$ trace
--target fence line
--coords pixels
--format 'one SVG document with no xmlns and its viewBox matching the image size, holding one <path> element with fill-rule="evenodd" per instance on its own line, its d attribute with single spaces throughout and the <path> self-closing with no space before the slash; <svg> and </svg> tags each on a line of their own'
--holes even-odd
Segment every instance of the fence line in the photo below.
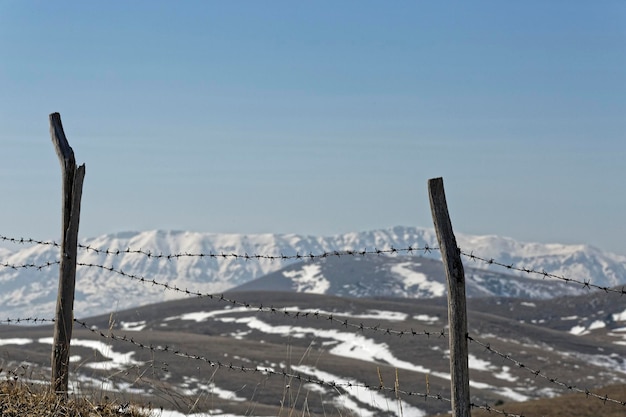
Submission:
<svg viewBox="0 0 626 417">
<path fill-rule="evenodd" d="M 332 257 L 382 255 L 409 254 L 421 253 L 426 254 L 440 249 L 437 245 L 411 246 L 404 248 L 395 248 L 391 245 L 388 249 L 338 250 L 327 251 L 316 254 L 312 253 L 288 255 L 280 254 L 279 255 L 238 253 L 231 252 L 227 253 L 222 252 L 194 253 L 187 252 L 166 254 L 131 248 L 121 249 L 99 248 L 88 245 L 78 244 L 79 249 L 109 256 L 119 256 L 125 254 L 136 254 L 155 259 L 175 260 L 186 257 L 191 257 L 213 259 L 240 259 L 248 261 L 261 260 L 279 261 L 324 259 Z M 485 264 L 498 266 L 508 270 L 542 276 L 540 277 L 559 280 L 569 284 L 575 284 L 587 289 L 596 289 L 608 293 L 614 293 L 626 296 L 626 287 L 624 286 L 620 289 L 595 284 L 590 280 L 580 280 L 535 269 L 502 262 L 492 258 L 487 258 L 476 254 L 472 251 L 468 252 L 460 248 L 460 254 L 471 261 L 479 261 Z M 16 244 L 35 244 L 59 247 L 60 245 L 53 241 L 46 241 L 30 238 L 16 238 L 0 235 L 0 240 Z M 25 268 L 42 269 L 59 263 L 57 260 L 39 265 L 33 264 L 14 265 L 4 261 L 0 266 L 14 269 Z"/>
<path fill-rule="evenodd" d="M 437 332 L 407 330 L 398 330 L 376 326 L 367 326 L 362 323 L 351 322 L 347 319 L 336 318 L 341 314 L 328 314 L 315 311 L 288 310 L 272 306 L 255 305 L 226 297 L 222 294 L 211 294 L 180 288 L 168 283 L 163 283 L 137 275 L 127 273 L 122 270 L 97 264 L 77 263 L 78 266 L 100 268 L 146 284 L 161 286 L 165 289 L 179 292 L 188 295 L 208 298 L 257 311 L 278 314 L 296 319 L 301 318 L 310 318 L 323 319 L 343 327 L 361 331 L 368 330 L 401 337 L 405 335 L 448 337 L 444 330 Z M 467 334 L 468 341 L 475 343 L 490 352 L 514 364 L 517 368 L 524 369 L 535 376 L 573 392 L 583 393 L 588 397 L 625 406 L 626 402 L 595 393 L 558 380 L 530 367 L 508 354 L 502 353 L 490 345 Z M 54 319 L 30 317 L 26 318 L 9 318 L 0 320 L 0 323 L 17 325 L 27 323 L 55 323 Z M 49 262 L 41 265 L 28 264 L 20 265 L 13 265 L 1 264 L 1 266 L 42 269 L 59 263 L 57 262 Z M 487 405 L 478 405 L 472 404 L 472 407 L 484 409 L 488 411 L 513 417 L 519 416 L 501 411 Z M 153 348 L 123 336 L 124 337 L 110 337 L 115 339 L 130 342 L 141 348 Z M 491 260 L 484 260 L 472 254 L 475 259 L 499 266 L 510 267 Z M 238 369 L 231 364 L 227 365 L 217 362 L 211 366 L 227 367 L 231 369 Z M 192 359 L 203 359 L 196 355 L 173 353 Z M 406 391 L 397 391 L 407 395 L 413 395 L 422 396 L 423 394 Z M 87 328 L 86 322 L 73 319 L 76 323 Z M 293 377 L 303 381 L 302 377 L 280 373 L 280 375 Z M 94 333 L 106 336 L 102 332 L 89 328 Z M 312 382 L 309 377 L 305 382 Z M 362 387 L 371 389 L 370 385 Z M 162 349 L 167 352 L 170 349 Z M 431 398 L 438 398 L 436 395 Z M 243 371 L 255 369 L 251 368 Z"/>
<path fill-rule="evenodd" d="M 418 335 L 448 337 L 444 330 L 437 332 L 406 330 L 398 330 L 376 326 L 366 326 L 362 323 L 351 322 L 347 319 L 336 318 L 341 314 L 336 315 L 317 312 L 281 309 L 272 306 L 254 305 L 226 297 L 222 294 L 212 294 L 181 288 L 168 283 L 164 283 L 138 275 L 128 273 L 110 266 L 87 263 L 77 263 L 78 267 L 99 268 L 147 284 L 160 286 L 167 290 L 175 291 L 187 295 L 204 297 L 262 312 L 281 314 L 286 317 L 324 319 L 344 327 L 360 331 L 368 330 L 401 337 L 405 335 Z M 428 252 L 439 248 L 427 245 L 420 248 L 411 247 L 400 249 L 391 248 L 386 250 L 358 251 L 332 251 L 319 254 L 299 255 L 241 255 L 233 253 L 201 253 L 155 254 L 148 251 L 131 249 L 117 250 L 94 248 L 87 245 L 80 245 L 83 250 L 114 256 L 126 253 L 138 254 L 150 258 L 176 260 L 183 257 L 230 258 L 248 260 L 267 259 L 271 260 L 308 259 L 348 256 L 358 256 L 409 253 L 420 251 Z M 483 347 L 488 351 L 512 363 L 518 368 L 526 370 L 535 376 L 573 392 L 583 393 L 588 397 L 625 406 L 626 401 L 617 400 L 560 381 L 528 366 L 512 357 L 493 348 L 490 344 L 482 342 L 467 334 L 467 340 Z M 593 288 L 622 295 L 626 294 L 626 288 L 620 290 L 593 284 L 588 281 L 582 281 L 528 268 L 518 267 L 513 264 L 505 264 L 492 258 L 484 258 L 473 253 L 461 251 L 461 255 L 473 261 L 477 261 L 529 274 L 538 274 L 545 278 L 551 278 L 580 285 L 589 289 Z M 59 264 L 59 260 L 38 264 L 10 264 L 6 262 L 0 263 L 1 267 L 16 269 L 34 269 L 38 270 Z M 11 324 L 56 322 L 54 319 L 36 318 L 7 318 L 0 323 Z M 55 242 L 21 238 L 17 239 L 0 236 L 0 240 L 10 241 L 14 243 L 31 243 L 58 246 Z M 488 406 L 471 406 L 481 408 L 498 413 L 498 411 Z M 417 393 L 403 392 L 407 395 L 417 395 Z M 83 322 L 74 320 L 83 326 Z M 126 340 L 124 336 L 118 340 Z M 226 365 L 215 362 L 220 366 Z M 193 359 L 193 355 L 188 356 Z"/>
<path fill-rule="evenodd" d="M 579 388 L 573 385 L 563 382 L 527 365 L 507 354 L 493 348 L 490 343 L 483 342 L 470 335 L 467 335 L 467 340 L 483 347 L 487 351 L 494 354 L 537 377 L 541 378 L 552 384 L 557 385 L 570 391 L 585 394 L 586 396 L 595 398 L 605 402 L 609 402 L 621 405 L 626 407 L 626 401 L 618 400 L 611 398 L 606 395 L 597 394 L 588 389 Z M 120 340 L 132 343 L 143 349 L 146 348 L 167 352 L 173 351 L 168 347 L 159 349 L 150 345 L 146 345 L 126 336 L 114 336 L 113 333 L 105 334 L 103 332 L 88 325 L 85 321 L 74 319 L 74 322 L 89 330 L 93 333 L 116 340 Z M 277 313 L 281 313 L 288 317 L 296 318 L 301 317 L 324 317 L 331 321 L 333 316 L 319 313 L 303 313 L 295 311 L 282 310 L 278 308 L 263 309 L 262 312 Z M 1 323 L 18 325 L 24 323 L 54 323 L 56 319 L 51 319 L 31 317 L 25 318 L 9 318 L 0 320 L 0 325 Z M 378 327 L 368 327 L 361 324 L 357 327 L 360 331 L 367 330 L 379 331 L 389 335 L 394 334 L 401 336 L 404 334 L 419 334 L 412 330 L 403 332 L 389 329 L 382 329 Z M 179 355 L 191 359 L 202 359 L 191 355 Z M 334 322 L 344 326 L 345 321 L 336 319 L 335 318 Z M 444 337 L 448 336 L 443 331 L 437 335 L 440 337 Z M 423 334 L 430 336 L 436 334 L 433 332 L 424 332 Z M 231 302 L 233 301 L 224 299 L 224 301 Z"/>
<path fill-rule="evenodd" d="M 327 381 L 297 374 L 290 373 L 284 370 L 280 372 L 275 371 L 267 367 L 258 366 L 253 368 L 240 365 L 236 366 L 231 363 L 225 363 L 210 359 L 202 355 L 191 354 L 167 345 L 163 346 L 143 343 L 125 335 L 119 336 L 108 329 L 106 333 L 82 320 L 74 319 L 74 322 L 93 333 L 103 338 L 129 343 L 143 350 L 148 350 L 152 352 L 162 352 L 188 359 L 202 361 L 214 367 L 244 372 L 260 373 L 268 375 L 287 377 L 308 383 L 312 383 L 323 386 L 353 388 L 365 388 L 371 390 L 381 390 L 395 392 L 409 396 L 413 396 L 447 401 L 450 401 L 441 395 L 437 395 L 401 390 L 396 388 L 386 387 L 382 385 L 376 386 L 368 384 L 361 384 L 349 382 L 340 383 L 332 381 Z"/>
<path fill-rule="evenodd" d="M 92 326 L 88 325 L 85 321 L 74 319 L 74 322 L 98 336 L 102 338 L 129 343 L 143 350 L 148 350 L 152 352 L 161 352 L 170 354 L 190 360 L 198 360 L 207 363 L 212 367 L 223 368 L 233 371 L 259 373 L 270 376 L 286 377 L 307 383 L 312 383 L 321 386 L 327 386 L 333 388 L 363 388 L 372 391 L 382 391 L 409 396 L 419 397 L 425 400 L 430 399 L 441 401 L 450 402 L 451 400 L 439 394 L 434 394 L 403 390 L 396 386 L 392 387 L 387 387 L 380 381 L 379 385 L 363 384 L 359 383 L 327 381 L 303 375 L 299 373 L 293 373 L 283 370 L 279 372 L 264 366 L 249 367 L 216 361 L 208 358 L 202 355 L 192 354 L 179 350 L 173 347 L 148 344 L 137 341 L 133 338 L 125 335 L 119 336 L 115 334 L 110 330 L 106 333 Z M 487 405 L 481 405 L 473 403 L 469 405 L 473 408 L 482 409 L 509 417 L 524 417 L 521 415 L 509 413 Z"/>
<path fill-rule="evenodd" d="M 310 254 L 274 255 L 225 252 L 162 254 L 140 249 L 101 249 L 77 242 L 84 165 L 76 166 L 74 154 L 64 134 L 59 113 L 51 113 L 50 118 L 50 131 L 57 155 L 61 164 L 63 180 L 63 213 L 62 242 L 0 236 L 0 243 L 49 245 L 60 249 L 61 260 L 38 264 L 32 263 L 12 264 L 8 262 L 0 263 L 0 267 L 18 269 L 34 269 L 39 271 L 54 265 L 60 265 L 57 315 L 54 320 L 36 317 L 0 320 L 0 323 L 14 324 L 51 322 L 55 324 L 52 358 L 51 392 L 56 393 L 59 400 L 67 401 L 68 359 L 72 331 L 75 322 L 101 337 L 130 343 L 142 349 L 165 352 L 189 359 L 201 360 L 213 367 L 230 369 L 235 371 L 260 373 L 269 376 L 276 375 L 314 384 L 346 388 L 359 386 L 372 390 L 377 387 L 365 384 L 339 383 L 319 379 L 257 366 L 250 368 L 223 363 L 198 355 L 194 355 L 166 346 L 147 345 L 126 336 L 117 336 L 110 331 L 108 335 L 101 331 L 73 318 L 74 289 L 76 266 L 99 268 L 147 284 L 158 285 L 165 289 L 196 296 L 209 298 L 266 313 L 281 314 L 291 318 L 310 317 L 320 318 L 356 331 L 372 330 L 402 336 L 406 334 L 430 336 L 433 332 L 402 331 L 366 326 L 335 317 L 340 314 L 293 310 L 251 304 L 212 294 L 204 294 L 125 272 L 110 266 L 77 262 L 77 249 L 109 256 L 136 254 L 149 258 L 175 260 L 186 257 L 245 260 L 312 260 L 320 258 L 350 256 L 410 254 L 421 252 L 428 253 L 439 248 L 428 246 L 397 249 L 392 246 L 387 249 L 339 250 Z M 534 375 L 565 388 L 608 402 L 626 405 L 625 401 L 614 400 L 561 382 L 527 366 L 515 359 L 470 336 L 466 327 L 456 326 L 456 322 L 466 323 L 464 274 L 460 254 L 470 259 L 520 272 L 580 285 L 588 289 L 594 288 L 609 293 L 626 294 L 626 287 L 620 290 L 594 284 L 588 279 L 579 280 L 550 273 L 503 263 L 462 251 L 455 242 L 451 224 L 439 227 L 441 216 L 436 216 L 436 212 L 444 213 L 449 223 L 442 178 L 429 179 L 429 188 L 434 224 L 439 242 L 446 242 L 442 237 L 442 229 L 450 235 L 449 244 L 443 244 L 442 251 L 447 272 L 449 293 L 454 293 L 451 281 L 456 281 L 460 297 L 456 302 L 450 295 L 448 301 L 450 328 L 450 363 L 452 400 L 435 395 L 399 390 L 397 384 L 392 388 L 385 387 L 381 379 L 377 390 L 412 396 L 450 401 L 455 415 L 469 414 L 471 408 L 483 408 L 489 411 L 509 416 L 520 417 L 488 406 L 482 407 L 469 403 L 469 383 L 467 368 L 468 355 L 467 344 L 473 342 Z M 455 259 L 451 267 L 454 273 L 449 273 L 449 253 L 454 253 Z M 442 199 L 434 198 L 433 190 L 438 183 Z M 464 370 L 455 365 L 465 362 Z M 439 336 L 446 336 L 443 329 Z M 462 373 L 464 378 L 455 377 Z"/>
<path fill-rule="evenodd" d="M 161 283 L 153 279 L 151 280 L 126 273 L 120 270 L 104 267 L 100 265 L 84 264 L 80 263 L 77 265 L 98 267 L 138 280 L 143 283 L 162 286 L 164 289 L 178 291 L 190 295 L 194 295 L 218 300 L 263 312 L 280 313 L 287 317 L 297 318 L 302 317 L 304 318 L 309 317 L 310 313 L 296 310 L 290 311 L 274 307 L 253 306 L 251 304 L 227 298 L 222 294 L 218 296 L 213 294 L 206 294 L 180 289 L 167 283 Z M 537 370 L 529 367 L 507 354 L 504 354 L 493 348 L 488 344 L 481 342 L 469 335 L 465 335 L 469 342 L 473 342 L 515 364 L 518 368 L 526 370 L 535 375 L 544 379 L 549 382 L 575 392 L 583 393 L 587 395 L 607 402 L 608 401 L 625 406 L 626 402 L 609 398 L 609 397 L 596 394 L 586 389 L 581 389 L 569 384 L 564 383 L 546 375 Z M 321 317 L 332 322 L 340 324 L 342 326 L 355 328 L 361 331 L 368 330 L 383 332 L 386 334 L 394 334 L 398 336 L 409 335 L 424 335 L 429 337 L 437 333 L 428 331 L 418 332 L 412 329 L 410 331 L 403 331 L 393 330 L 389 328 L 382 329 L 378 326 L 371 327 L 360 324 L 351 323 L 347 320 L 338 319 L 329 314 L 315 312 L 311 315 L 316 318 Z M 447 337 L 443 329 L 437 335 L 440 337 Z"/>
<path fill-rule="evenodd" d="M 413 329 L 409 330 L 396 330 L 389 328 L 382 328 L 379 326 L 367 326 L 362 323 L 355 323 L 351 322 L 347 319 L 340 319 L 334 316 L 339 316 L 342 314 L 328 314 L 317 311 L 304 311 L 292 309 L 283 309 L 271 306 L 265 306 L 262 304 L 253 304 L 225 297 L 224 294 L 219 294 L 203 293 L 195 290 L 183 289 L 168 283 L 164 283 L 138 275 L 130 274 L 112 267 L 94 264 L 78 263 L 79 266 L 100 268 L 140 282 L 144 284 L 159 286 L 167 290 L 179 292 L 186 295 L 193 296 L 215 300 L 242 307 L 259 312 L 267 312 L 277 314 L 281 314 L 286 317 L 297 318 L 320 318 L 334 323 L 346 328 L 349 327 L 360 331 L 369 330 L 397 336 L 401 337 L 405 335 L 418 336 L 431 336 L 446 337 L 447 335 L 442 328 L 441 332 L 418 331 Z"/>
</svg>

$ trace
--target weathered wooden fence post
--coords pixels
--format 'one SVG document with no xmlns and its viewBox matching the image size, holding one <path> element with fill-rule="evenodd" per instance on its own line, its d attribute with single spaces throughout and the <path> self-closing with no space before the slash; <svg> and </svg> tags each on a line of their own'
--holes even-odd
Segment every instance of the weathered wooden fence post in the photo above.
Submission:
<svg viewBox="0 0 626 417">
<path fill-rule="evenodd" d="M 447 279 L 448 289 L 449 338 L 452 402 L 453 417 L 471 417 L 471 411 L 469 385 L 468 356 L 467 325 L 467 318 L 464 270 L 459 249 L 457 245 L 448 211 L 442 178 L 435 178 L 428 181 L 429 196 L 432 216 L 441 252 Z"/>
<path fill-rule="evenodd" d="M 73 151 L 68 142 L 64 133 L 59 113 L 53 113 L 49 116 L 51 138 L 61 165 L 62 177 L 62 236 L 60 252 L 60 273 L 51 362 L 52 366 L 51 390 L 59 396 L 66 397 L 68 390 L 70 342 L 73 328 L 73 313 L 77 252 L 79 222 L 83 180 L 85 173 L 85 164 L 77 168 Z"/>
</svg>

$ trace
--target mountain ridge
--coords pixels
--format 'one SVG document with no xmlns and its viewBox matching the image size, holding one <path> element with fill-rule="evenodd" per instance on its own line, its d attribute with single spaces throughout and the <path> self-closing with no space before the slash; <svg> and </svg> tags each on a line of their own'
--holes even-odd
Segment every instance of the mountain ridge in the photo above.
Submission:
<svg viewBox="0 0 626 417">
<path fill-rule="evenodd" d="M 259 234 L 255 235 L 156 230 L 141 232 L 122 232 L 81 240 L 82 244 L 90 247 L 120 253 L 115 255 L 85 249 L 79 250 L 78 262 L 89 266 L 79 266 L 77 273 L 75 310 L 77 315 L 90 315 L 114 308 L 120 309 L 183 297 L 183 292 L 165 291 L 163 286 L 145 284 L 152 281 L 204 293 L 219 293 L 272 273 L 298 260 L 243 259 L 228 255 L 270 255 L 275 257 L 330 253 L 347 250 L 399 249 L 437 247 L 435 230 L 413 227 L 397 226 L 393 228 L 341 234 L 324 237 L 308 236 L 293 234 Z M 626 282 L 626 256 L 605 253 L 589 245 L 546 244 L 518 242 L 510 238 L 457 234 L 457 242 L 464 251 L 473 253 L 484 258 L 585 281 L 591 278 L 594 284 L 612 287 Z M 59 269 L 53 265 L 39 270 L 31 268 L 0 268 L 0 279 L 5 289 L 0 296 L 0 314 L 10 317 L 32 315 L 33 310 L 50 316 L 54 310 Z M 51 245 L 33 245 L 3 255 L 2 262 L 11 265 L 33 264 L 44 265 L 58 260 L 59 248 Z M 473 262 L 464 256 L 465 264 L 479 270 L 498 271 L 484 262 Z M 416 250 L 412 253 L 431 259 L 440 259 L 439 251 Z M 541 274 L 532 275 L 500 268 L 500 272 L 541 280 Z M 181 254 L 175 258 L 149 256 L 126 252 L 128 248 L 156 255 Z M 123 272 L 113 274 L 110 269 Z M 221 260 L 221 253 L 228 256 Z"/>
</svg>

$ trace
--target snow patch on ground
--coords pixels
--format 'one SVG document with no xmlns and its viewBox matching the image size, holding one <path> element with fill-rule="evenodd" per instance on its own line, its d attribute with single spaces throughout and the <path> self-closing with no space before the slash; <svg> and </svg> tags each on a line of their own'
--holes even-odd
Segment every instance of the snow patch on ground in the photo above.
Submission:
<svg viewBox="0 0 626 417">
<path fill-rule="evenodd" d="M 321 265 L 311 264 L 304 264 L 300 270 L 292 271 L 284 271 L 283 275 L 287 278 L 291 279 L 296 286 L 296 292 L 302 292 L 320 294 L 325 294 L 330 287 L 330 282 L 321 274 Z"/>
<path fill-rule="evenodd" d="M 443 296 L 445 294 L 446 286 L 441 283 L 434 281 L 428 280 L 428 278 L 425 274 L 414 271 L 408 267 L 415 265 L 407 261 L 407 263 L 400 263 L 391 267 L 391 272 L 400 276 L 404 284 L 404 286 L 408 288 L 414 286 L 418 286 L 420 289 L 425 290 L 431 293 L 433 297 Z"/>
<path fill-rule="evenodd" d="M 244 307 L 239 307 L 237 308 L 231 308 L 219 310 L 210 311 L 206 312 L 204 311 L 187 313 L 182 315 L 177 316 L 173 316 L 165 318 L 164 321 L 182 320 L 186 320 L 200 322 L 206 321 L 208 319 L 220 315 L 232 313 L 247 312 L 251 309 Z"/>
<path fill-rule="evenodd" d="M 593 322 L 592 322 L 589 327 L 588 329 L 591 330 L 598 329 L 606 327 L 606 324 L 603 322 L 605 321 L 597 320 Z"/>
<path fill-rule="evenodd" d="M 515 401 L 521 402 L 529 400 L 532 397 L 529 397 L 525 395 L 515 391 L 512 388 L 508 387 L 501 387 L 497 389 L 496 388 L 496 392 L 503 396 L 511 399 Z"/>
<path fill-rule="evenodd" d="M 573 327 L 568 332 L 574 335 L 580 336 L 589 334 L 591 330 L 599 329 L 601 328 L 605 328 L 606 326 L 605 322 L 601 320 L 597 320 L 593 322 L 587 327 L 581 325 L 577 325 Z"/>
<path fill-rule="evenodd" d="M 321 339 L 331 339 L 337 343 L 334 347 L 329 350 L 329 353 L 339 356 L 350 358 L 356 358 L 378 364 L 382 364 L 423 373 L 427 373 L 437 377 L 449 380 L 450 376 L 448 373 L 434 372 L 427 368 L 396 358 L 390 350 L 386 343 L 378 343 L 372 339 L 367 338 L 361 335 L 347 332 L 342 332 L 335 329 L 322 330 L 314 328 L 310 328 L 297 326 L 276 326 L 268 324 L 254 317 L 242 317 L 233 321 L 237 323 L 245 324 L 250 328 L 268 334 L 277 334 L 294 338 L 304 338 L 308 334 Z"/>
<path fill-rule="evenodd" d="M 92 340 L 72 339 L 71 344 L 73 346 L 80 346 L 90 348 L 96 351 L 109 360 L 97 362 L 90 362 L 84 365 L 85 366 L 94 369 L 110 371 L 108 370 L 119 370 L 124 369 L 129 366 L 134 366 L 143 365 L 143 362 L 132 359 L 135 352 L 119 353 L 114 351 L 112 346 L 101 342 Z M 40 338 L 37 342 L 44 344 L 53 344 L 53 338 L 49 337 L 45 338 Z"/>
<path fill-rule="evenodd" d="M 468 365 L 469 369 L 473 369 L 483 371 L 490 371 L 496 369 L 496 367 L 489 362 L 478 358 L 472 354 L 468 354 Z"/>
<path fill-rule="evenodd" d="M 192 414 L 182 413 L 177 411 L 167 410 L 163 410 L 143 409 L 142 411 L 148 412 L 150 416 L 157 417 L 205 417 L 209 416 L 216 417 L 259 417 L 261 416 L 247 415 L 237 415 L 229 413 L 224 413 L 220 410 L 212 410 L 206 413 L 196 413 Z"/>
<path fill-rule="evenodd" d="M 131 322 L 127 322 L 121 321 L 120 324 L 122 328 L 122 330 L 131 331 L 139 331 L 143 330 L 146 326 L 146 321 Z"/>
<path fill-rule="evenodd" d="M 76 394 L 84 394 L 88 395 L 93 394 L 95 388 L 103 391 L 120 392 L 127 394 L 132 394 L 143 395 L 147 394 L 146 390 L 138 388 L 133 388 L 132 384 L 124 381 L 114 381 L 111 379 L 99 379 L 90 377 L 82 374 L 78 374 L 70 379 L 71 390 Z"/>
<path fill-rule="evenodd" d="M 610 355 L 600 355 L 586 354 L 571 352 L 561 352 L 561 355 L 565 357 L 574 357 L 582 360 L 593 365 L 626 374 L 626 364 L 619 355 L 614 353 Z M 622 378 L 619 382 L 625 381 Z"/>
<path fill-rule="evenodd" d="M 314 314 L 321 314 L 329 316 L 331 315 L 336 316 L 347 317 L 357 319 L 373 319 L 391 321 L 405 321 L 409 315 L 405 313 L 382 310 L 369 310 L 365 313 L 356 313 L 336 311 L 328 311 L 316 309 L 300 309 L 296 306 L 292 307 L 286 307 L 281 309 L 281 311 L 287 311 L 295 314 L 296 312 Z"/>
<path fill-rule="evenodd" d="M 348 384 L 359 385 L 363 384 L 353 380 L 343 380 L 339 377 L 330 373 L 309 366 L 301 365 L 291 367 L 294 371 L 310 375 L 324 381 L 333 381 L 337 383 L 337 389 L 341 390 L 344 394 L 335 403 L 336 406 L 347 409 L 355 415 L 363 417 L 374 417 L 378 415 L 378 412 L 390 412 L 399 417 L 425 417 L 426 413 L 422 410 L 407 403 L 400 404 L 393 401 L 378 392 L 358 386 L 345 386 Z M 376 411 L 372 410 L 375 407 Z"/>
<path fill-rule="evenodd" d="M 502 371 L 498 373 L 493 374 L 496 378 L 511 382 L 514 382 L 518 380 L 518 377 L 513 376 L 510 372 L 510 367 L 506 366 L 502 366 Z"/>
<path fill-rule="evenodd" d="M 247 400 L 246 399 L 238 396 L 235 392 L 223 389 L 217 387 L 214 382 L 210 382 L 207 384 L 201 383 L 200 379 L 185 376 L 184 381 L 181 385 L 182 390 L 181 393 L 188 396 L 196 396 L 202 393 L 210 393 L 222 399 L 239 402 Z M 194 389 L 190 387 L 194 385 Z"/>
<path fill-rule="evenodd" d="M 617 313 L 612 315 L 612 319 L 615 321 L 626 321 L 626 310 L 625 310 L 620 313 Z"/>
<path fill-rule="evenodd" d="M 0 346 L 7 345 L 24 345 L 28 344 L 33 343 L 33 339 L 21 338 L 9 338 L 7 339 L 0 339 Z"/>
<path fill-rule="evenodd" d="M 429 324 L 434 324 L 434 323 L 439 321 L 439 318 L 435 316 L 430 316 L 425 314 L 421 314 L 419 315 L 413 316 L 413 317 L 415 320 L 427 322 Z"/>
<path fill-rule="evenodd" d="M 307 314 L 320 314 L 328 316 L 332 315 L 357 319 L 373 319 L 391 321 L 405 321 L 409 315 L 405 313 L 381 310 L 369 310 L 365 313 L 356 313 L 336 311 L 328 311 L 316 309 L 300 309 L 296 306 L 291 307 L 277 308 L 277 311 L 293 313 Z M 208 311 L 192 312 L 177 316 L 166 317 L 163 321 L 184 320 L 202 322 L 208 319 L 227 314 L 246 313 L 250 312 L 252 308 L 242 307 Z M 219 318 L 220 321 L 226 322 L 227 318 Z M 231 317 L 230 322 L 236 320 Z"/>
<path fill-rule="evenodd" d="M 577 325 L 577 326 L 572 327 L 569 332 L 570 333 L 574 335 L 584 335 L 589 333 L 584 326 Z"/>
<path fill-rule="evenodd" d="M 485 390 L 489 390 L 503 396 L 511 399 L 515 401 L 526 401 L 532 397 L 527 396 L 516 391 L 509 387 L 496 387 L 488 384 L 470 380 L 470 387 Z"/>
</svg>

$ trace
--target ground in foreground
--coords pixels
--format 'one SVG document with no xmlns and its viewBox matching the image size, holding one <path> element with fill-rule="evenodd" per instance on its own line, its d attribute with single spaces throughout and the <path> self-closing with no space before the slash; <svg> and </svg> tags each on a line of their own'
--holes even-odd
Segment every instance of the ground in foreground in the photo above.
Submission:
<svg viewBox="0 0 626 417">
<path fill-rule="evenodd" d="M 41 386 L 27 384 L 20 381 L 2 381 L 0 385 L 0 416 L 5 417 L 78 416 L 109 417 L 148 417 L 149 413 L 144 413 L 134 409 L 127 404 L 120 404 L 113 401 L 102 404 L 96 404 L 85 398 L 70 398 L 65 402 Z"/>
</svg>

